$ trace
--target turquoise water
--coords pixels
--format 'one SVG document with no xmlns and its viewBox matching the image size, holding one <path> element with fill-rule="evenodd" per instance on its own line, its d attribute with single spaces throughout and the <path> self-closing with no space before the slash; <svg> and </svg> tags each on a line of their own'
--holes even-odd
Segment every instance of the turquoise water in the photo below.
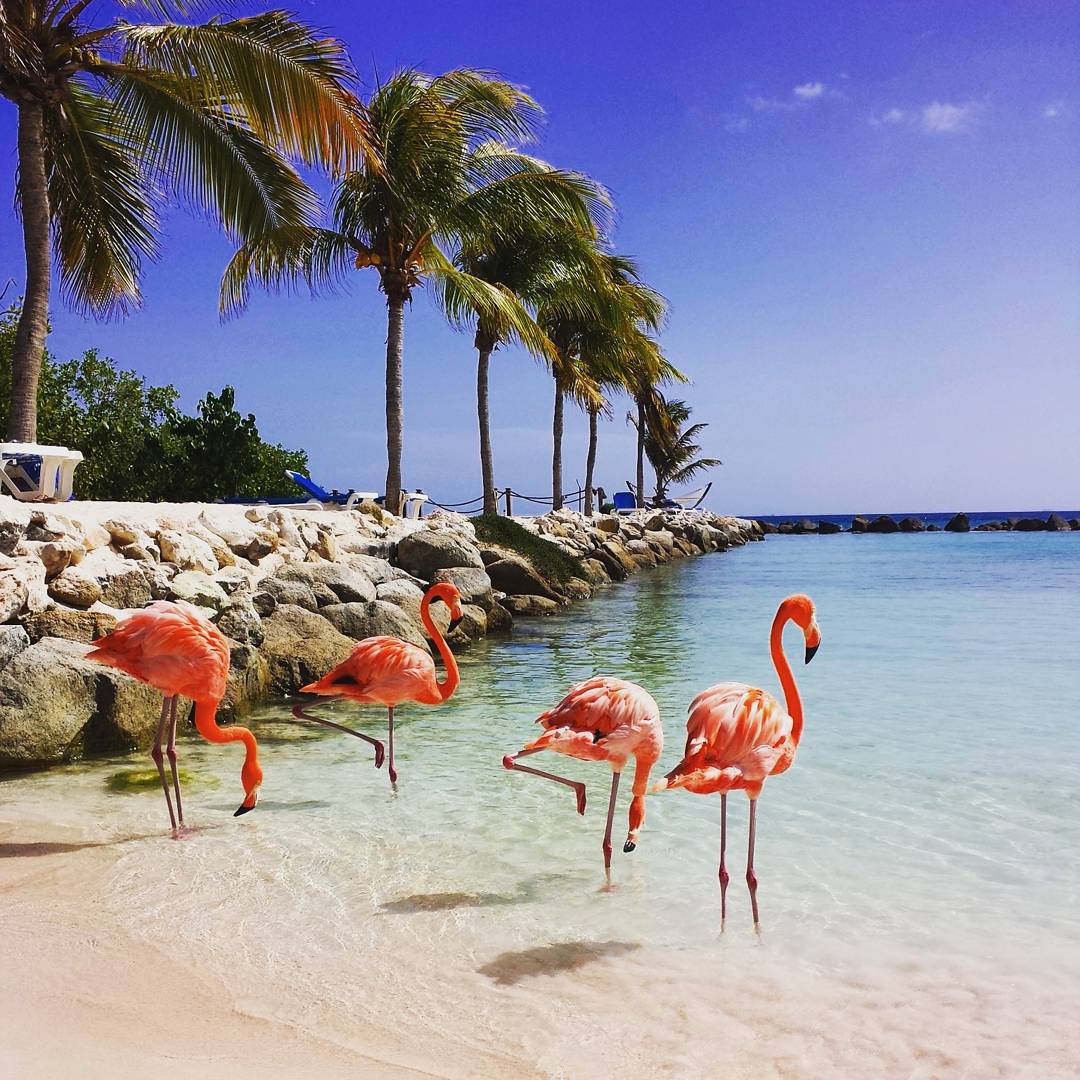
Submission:
<svg viewBox="0 0 1080 1080">
<path fill-rule="evenodd" d="M 280 707 L 254 717 L 266 778 L 258 811 L 235 822 L 239 761 L 188 738 L 182 762 L 201 778 L 187 794 L 188 818 L 207 827 L 181 844 L 157 837 L 123 846 L 108 899 L 117 912 L 142 910 L 147 933 L 172 935 L 195 962 L 235 987 L 237 1007 L 359 1045 L 379 1031 L 396 1059 L 448 1075 L 478 1075 L 454 1054 L 484 1054 L 493 1075 L 533 1066 L 540 1075 L 704 1075 L 722 1057 L 732 1075 L 1070 1076 L 1077 1060 L 1080 957 L 1080 762 L 1075 735 L 1080 687 L 1080 534 L 783 537 L 655 570 L 551 619 L 519 622 L 511 639 L 486 641 L 462 658 L 462 690 L 440 710 L 400 710 L 397 794 L 355 739 L 287 722 Z M 555 759 L 550 764 L 589 783 L 589 813 L 578 818 L 567 789 L 499 768 L 501 755 L 530 737 L 533 718 L 580 678 L 606 672 L 641 681 L 662 706 L 668 768 L 681 756 L 686 704 L 699 689 L 732 678 L 777 690 L 766 641 L 776 602 L 794 590 L 813 595 L 824 639 L 814 664 L 796 667 L 808 720 L 793 770 L 768 782 L 760 804 L 757 861 L 764 937 L 755 939 L 741 874 L 747 802 L 731 798 L 732 881 L 727 933 L 718 934 L 718 801 L 675 791 L 651 798 L 638 851 L 614 856 L 615 889 L 604 892 L 600 845 L 609 776 L 605 768 Z M 159 794 L 109 795 L 110 762 L 3 784 L 3 820 L 55 817 L 64 790 L 63 820 L 144 836 L 165 816 Z M 379 714 L 334 707 L 378 734 Z M 623 790 L 616 823 L 624 829 L 628 791 Z M 786 640 L 796 659 L 802 649 L 794 629 Z"/>
</svg>

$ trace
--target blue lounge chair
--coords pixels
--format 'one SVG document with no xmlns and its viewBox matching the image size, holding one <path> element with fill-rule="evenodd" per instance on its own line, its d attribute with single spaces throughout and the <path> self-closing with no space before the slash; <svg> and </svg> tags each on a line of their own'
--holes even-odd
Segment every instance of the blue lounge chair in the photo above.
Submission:
<svg viewBox="0 0 1080 1080">
<path fill-rule="evenodd" d="M 636 498 L 632 492 L 628 491 L 617 491 L 612 495 L 616 514 L 627 514 L 632 512 L 637 509 Z"/>
</svg>

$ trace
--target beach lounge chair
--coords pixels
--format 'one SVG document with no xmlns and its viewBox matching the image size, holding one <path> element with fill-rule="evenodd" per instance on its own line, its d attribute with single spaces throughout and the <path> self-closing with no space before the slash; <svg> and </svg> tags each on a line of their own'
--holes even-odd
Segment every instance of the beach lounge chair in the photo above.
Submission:
<svg viewBox="0 0 1080 1080">
<path fill-rule="evenodd" d="M 84 460 L 81 452 L 62 447 L 30 443 L 8 442 L 0 444 L 0 490 L 22 501 L 66 501 L 72 498 L 74 470 Z"/>
<path fill-rule="evenodd" d="M 702 488 L 677 496 L 670 496 L 664 500 L 658 500 L 653 498 L 645 500 L 646 506 L 653 509 L 661 509 L 693 511 L 704 512 L 701 504 L 707 496 L 712 486 L 712 481 Z M 628 481 L 627 486 L 632 498 L 636 492 L 635 486 Z"/>
<path fill-rule="evenodd" d="M 632 491 L 616 491 L 613 495 L 613 500 L 616 514 L 629 514 L 637 509 L 636 498 Z"/>
<path fill-rule="evenodd" d="M 384 497 L 375 492 L 362 492 L 351 490 L 345 494 L 334 490 L 328 492 L 310 478 L 292 470 L 286 470 L 286 476 L 304 490 L 314 500 L 327 505 L 339 505 L 350 509 L 359 501 L 370 500 L 380 505 L 384 503 Z M 404 517 L 415 519 L 420 518 L 423 505 L 430 500 L 421 490 L 403 493 L 405 508 Z"/>
</svg>

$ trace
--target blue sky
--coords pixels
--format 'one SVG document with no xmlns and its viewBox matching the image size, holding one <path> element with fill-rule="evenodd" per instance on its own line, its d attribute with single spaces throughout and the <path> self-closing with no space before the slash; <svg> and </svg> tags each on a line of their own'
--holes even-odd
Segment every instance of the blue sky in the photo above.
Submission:
<svg viewBox="0 0 1080 1080">
<path fill-rule="evenodd" d="M 1080 380 L 1080 4 L 1066 2 L 686 3 L 664 7 L 642 2 L 457 3 L 416 0 L 396 14 L 343 0 L 293 2 L 303 16 L 343 36 L 364 79 L 406 64 L 437 72 L 460 64 L 492 68 L 529 87 L 549 113 L 539 153 L 558 164 L 587 171 L 607 184 L 620 205 L 617 247 L 639 259 L 649 282 L 672 301 L 664 347 L 695 382 L 687 391 L 711 453 L 726 462 L 715 474 L 714 508 L 747 514 L 1071 507 L 1080 504 L 1080 445 L 1075 422 Z M 316 478 L 336 486 L 379 487 L 385 471 L 382 401 L 385 308 L 374 273 L 356 275 L 350 294 L 328 299 L 257 296 L 247 314 L 223 326 L 217 317 L 217 286 L 230 244 L 206 224 L 178 212 L 167 214 L 164 257 L 146 272 L 144 309 L 123 323 L 91 323 L 57 306 L 50 348 L 64 358 L 94 344 L 148 378 L 177 384 L 189 408 L 206 389 L 232 383 L 268 438 L 307 448 Z M 406 318 L 406 481 L 451 502 L 479 493 L 471 338 L 448 329 L 421 290 Z M 497 481 L 530 493 L 549 489 L 551 382 L 528 356 L 507 349 L 495 355 L 492 401 Z M 17 222 L 10 211 L 14 166 L 13 114 L 9 105 L 0 111 L 5 167 L 0 175 L 0 280 L 23 277 Z M 614 422 L 602 426 L 598 477 L 611 490 L 632 475 L 632 437 L 617 401 Z M 585 424 L 574 415 L 565 442 L 567 478 L 584 474 Z"/>
</svg>

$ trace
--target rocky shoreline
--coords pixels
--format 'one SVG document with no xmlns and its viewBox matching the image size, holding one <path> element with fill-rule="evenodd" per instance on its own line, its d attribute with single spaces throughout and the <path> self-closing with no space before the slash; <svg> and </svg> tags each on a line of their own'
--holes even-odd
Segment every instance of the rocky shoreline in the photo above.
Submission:
<svg viewBox="0 0 1080 1080">
<path fill-rule="evenodd" d="M 897 520 L 887 515 L 853 517 L 851 526 L 846 530 L 834 521 L 807 519 L 784 521 L 777 524 L 759 519 L 755 522 L 763 534 L 800 535 L 830 535 L 845 532 L 879 534 L 931 532 L 1008 531 L 1028 532 L 1049 531 L 1080 531 L 1080 518 L 1067 519 L 1054 512 L 1044 519 L 1036 517 L 1015 517 L 1000 521 L 983 523 L 972 527 L 967 514 L 959 513 L 952 516 L 943 528 L 933 523 L 927 524 L 917 517 L 907 517 Z"/>
<path fill-rule="evenodd" d="M 361 638 L 387 633 L 429 648 L 419 617 L 420 598 L 429 583 L 451 580 L 462 593 L 464 618 L 446 638 L 456 651 L 489 633 L 510 631 L 515 617 L 547 615 L 645 567 L 763 539 L 764 531 L 753 521 L 698 513 L 649 511 L 589 517 L 565 510 L 518 520 L 485 539 L 467 517 L 440 511 L 419 522 L 396 518 L 369 502 L 350 510 L 211 504 L 77 503 L 31 506 L 0 495 L 0 771 L 27 769 L 149 746 L 157 727 L 161 697 L 125 674 L 84 659 L 90 641 L 108 632 L 128 613 L 155 599 L 179 599 L 201 606 L 231 641 L 231 672 L 219 719 L 226 723 L 264 699 L 287 696 L 343 659 Z M 437 624 L 448 615 L 431 609 Z"/>
</svg>

